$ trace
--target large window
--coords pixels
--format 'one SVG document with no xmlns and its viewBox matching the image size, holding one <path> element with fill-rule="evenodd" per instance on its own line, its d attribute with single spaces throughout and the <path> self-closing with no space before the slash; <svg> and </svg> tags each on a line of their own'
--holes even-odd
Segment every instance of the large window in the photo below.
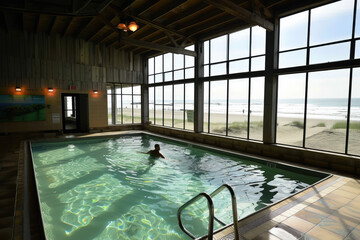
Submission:
<svg viewBox="0 0 360 240">
<path fill-rule="evenodd" d="M 360 37 L 359 30 L 359 16 L 356 17 L 356 27 L 353 26 L 354 18 L 354 0 L 342 0 L 323 6 L 288 16 L 280 19 L 279 60 L 279 68 L 284 68 L 339 61 L 344 60 L 350 60 L 352 51 L 354 51 L 355 59 L 360 57 L 358 53 L 360 51 L 358 42 Z M 356 44 L 354 49 L 350 48 L 353 40 Z M 359 3 L 357 7 L 359 12 Z"/>
<path fill-rule="evenodd" d="M 194 74 L 195 58 L 191 56 L 188 56 L 181 54 L 168 53 L 161 55 L 148 59 L 148 84 L 173 81 L 175 80 L 190 79 L 194 78 Z M 185 49 L 194 51 L 194 45 L 188 47 Z"/>
<path fill-rule="evenodd" d="M 359 49 L 359 17 L 354 15 L 354 6 L 359 14 L 359 1 L 356 7 L 354 0 L 343 0 L 288 16 L 280 19 L 279 58 L 279 68 L 283 68 L 303 66 L 309 66 L 307 70 L 302 73 L 286 74 L 278 76 L 277 128 L 276 142 L 296 146 L 335 152 L 360 155 L 358 148 L 360 121 L 359 113 L 360 109 L 359 80 L 359 68 L 338 67 L 332 70 L 313 71 L 310 65 L 315 64 L 342 61 L 360 57 L 358 53 Z M 356 27 L 352 24 L 356 22 Z"/>
<path fill-rule="evenodd" d="M 204 87 L 205 91 L 204 96 L 204 131 L 210 133 L 256 140 L 263 140 L 263 119 L 264 97 L 264 77 L 258 77 L 256 78 L 236 79 L 205 82 Z"/>
<path fill-rule="evenodd" d="M 253 27 L 230 34 L 218 37 L 204 42 L 204 76 L 206 77 L 245 72 L 265 70 L 265 48 L 266 30 L 260 27 Z"/>
<path fill-rule="evenodd" d="M 109 84 L 107 87 L 108 116 L 108 125 L 121 124 L 128 124 L 141 123 L 141 86 L 132 84 Z"/>
<path fill-rule="evenodd" d="M 177 128 L 191 130 L 195 129 L 194 128 L 194 83 L 188 83 L 184 84 L 180 84 L 170 85 L 151 87 L 149 89 L 149 119 L 153 124 L 158 125 Z"/>
</svg>

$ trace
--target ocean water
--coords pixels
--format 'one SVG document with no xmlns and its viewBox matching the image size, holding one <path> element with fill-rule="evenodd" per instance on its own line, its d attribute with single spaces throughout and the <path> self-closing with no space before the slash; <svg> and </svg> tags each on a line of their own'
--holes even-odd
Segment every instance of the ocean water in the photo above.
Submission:
<svg viewBox="0 0 360 240">
<path fill-rule="evenodd" d="M 348 109 L 348 99 L 344 98 L 325 98 L 323 99 L 308 99 L 307 108 L 307 118 L 312 119 L 346 120 L 348 116 L 347 107 Z M 277 117 L 299 118 L 304 118 L 305 104 L 304 99 L 280 99 L 278 102 L 278 110 Z M 248 103 L 246 99 L 233 99 L 229 101 L 229 114 L 236 114 L 240 115 L 247 114 L 248 108 Z M 250 112 L 252 116 L 262 116 L 264 107 L 263 100 L 256 99 L 251 101 L 250 108 Z M 360 98 L 353 98 L 351 102 L 351 111 L 350 116 L 352 121 L 360 121 Z M 227 102 L 223 99 L 219 100 L 214 100 L 210 105 L 210 111 L 213 113 L 220 113 L 225 114 Z M 182 111 L 184 108 L 184 103 L 174 101 L 174 111 Z M 185 110 L 193 110 L 194 106 L 193 102 L 185 102 Z M 204 112 L 207 113 L 209 107 L 206 101 L 204 107 Z M 164 110 L 172 110 L 172 105 L 165 105 Z M 150 110 L 153 110 L 153 105 L 150 104 Z"/>
</svg>

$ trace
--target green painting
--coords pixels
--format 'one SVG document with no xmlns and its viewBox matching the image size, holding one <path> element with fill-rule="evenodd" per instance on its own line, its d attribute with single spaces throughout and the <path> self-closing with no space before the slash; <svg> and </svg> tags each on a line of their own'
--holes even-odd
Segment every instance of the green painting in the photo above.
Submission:
<svg viewBox="0 0 360 240">
<path fill-rule="evenodd" d="M 0 95 L 0 122 L 11 122 L 34 121 L 42 121 L 46 120 L 45 103 L 45 97 L 42 95 Z"/>
</svg>

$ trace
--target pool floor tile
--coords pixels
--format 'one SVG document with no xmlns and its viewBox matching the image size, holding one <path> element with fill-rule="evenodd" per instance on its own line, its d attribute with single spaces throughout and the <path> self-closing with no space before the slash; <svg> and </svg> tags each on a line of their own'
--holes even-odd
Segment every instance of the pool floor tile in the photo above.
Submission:
<svg viewBox="0 0 360 240">
<path fill-rule="evenodd" d="M 320 221 L 330 215 L 330 213 L 328 213 L 311 206 L 309 206 L 300 211 L 296 214 L 294 215 L 296 216 L 307 221 L 312 223 L 315 224 L 319 223 Z"/>
<path fill-rule="evenodd" d="M 282 240 L 282 239 L 275 236 L 269 233 L 264 233 L 258 236 L 251 240 Z"/>
<path fill-rule="evenodd" d="M 303 233 L 287 225 L 281 223 L 281 224 L 278 225 L 270 229 L 269 232 L 270 233 L 275 236 L 282 240 L 295 240 L 300 238 L 303 234 Z"/>
</svg>

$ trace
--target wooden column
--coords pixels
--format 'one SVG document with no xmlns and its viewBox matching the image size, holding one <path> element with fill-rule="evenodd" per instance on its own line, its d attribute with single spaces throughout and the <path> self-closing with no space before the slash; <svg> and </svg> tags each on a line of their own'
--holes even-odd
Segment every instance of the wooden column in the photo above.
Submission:
<svg viewBox="0 0 360 240">
<path fill-rule="evenodd" d="M 274 74 L 274 69 L 277 68 L 277 48 L 278 44 L 277 23 L 274 31 L 267 31 L 266 36 L 266 52 L 265 75 L 265 88 L 264 105 L 264 109 L 263 140 L 264 144 L 271 144 L 275 143 L 276 133 L 276 122 L 277 100 L 277 90 L 278 78 Z"/>
<path fill-rule="evenodd" d="M 146 58 L 143 62 L 143 83 L 145 83 L 141 85 L 141 117 L 141 124 L 146 124 L 149 120 L 149 102 L 148 83 L 147 75 L 148 71 L 148 63 Z"/>
<path fill-rule="evenodd" d="M 195 76 L 194 97 L 194 132 L 199 133 L 203 132 L 203 125 L 204 117 L 203 119 L 204 107 L 204 84 L 203 80 L 200 80 L 204 75 L 203 65 L 204 61 L 203 46 L 203 42 L 200 42 L 195 44 L 195 50 L 197 54 L 197 56 L 195 60 Z"/>
</svg>

